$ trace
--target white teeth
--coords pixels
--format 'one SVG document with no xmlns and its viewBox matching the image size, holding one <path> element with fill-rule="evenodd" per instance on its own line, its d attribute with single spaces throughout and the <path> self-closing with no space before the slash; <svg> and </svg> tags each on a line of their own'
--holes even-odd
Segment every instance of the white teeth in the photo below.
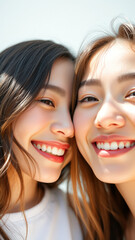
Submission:
<svg viewBox="0 0 135 240">
<path fill-rule="evenodd" d="M 125 143 L 121 141 L 122 142 L 116 143 L 118 142 L 110 142 L 112 143 L 107 142 L 103 143 L 104 142 L 100 143 L 98 143 L 100 142 L 96 143 L 97 148 L 99 149 L 108 150 L 112 150 L 123 149 L 124 147 L 127 148 L 131 147 L 135 145 L 135 142 L 130 143 L 128 140 L 126 143 Z"/>
<path fill-rule="evenodd" d="M 42 147 L 42 151 L 46 151 L 46 145 L 43 144 Z"/>
<path fill-rule="evenodd" d="M 46 150 L 48 153 L 51 153 L 51 147 L 49 145 Z"/>
<path fill-rule="evenodd" d="M 46 152 L 50 153 L 54 155 L 61 156 L 63 156 L 65 152 L 65 150 L 60 148 L 48 146 L 47 147 L 44 143 L 43 145 L 37 144 L 36 146 L 35 142 L 33 145 L 37 148 L 44 152 Z"/>
<path fill-rule="evenodd" d="M 41 149 L 41 148 L 40 144 L 37 144 L 37 148 L 40 149 Z"/>
<path fill-rule="evenodd" d="M 104 148 L 106 150 L 110 150 L 110 144 L 108 143 L 104 143 L 103 149 Z"/>
<path fill-rule="evenodd" d="M 117 142 L 112 142 L 111 145 L 111 150 L 117 150 L 118 149 L 118 145 Z"/>
<path fill-rule="evenodd" d="M 57 155 L 57 153 L 58 151 L 56 147 L 53 147 L 52 152 L 52 154 Z"/>
<path fill-rule="evenodd" d="M 104 148 L 104 144 L 102 142 L 100 145 L 101 150 L 102 149 Z"/>
<path fill-rule="evenodd" d="M 101 149 L 101 144 L 99 142 L 97 145 L 98 150 L 99 149 Z"/>
<path fill-rule="evenodd" d="M 58 156 L 62 156 L 64 154 L 64 150 L 63 149 L 59 149 L 58 152 Z"/>
<path fill-rule="evenodd" d="M 123 149 L 124 148 L 124 144 L 125 143 L 121 142 L 119 144 L 119 149 Z"/>
<path fill-rule="evenodd" d="M 125 146 L 127 147 L 125 148 L 129 148 L 130 146 L 130 142 L 126 142 Z"/>
</svg>

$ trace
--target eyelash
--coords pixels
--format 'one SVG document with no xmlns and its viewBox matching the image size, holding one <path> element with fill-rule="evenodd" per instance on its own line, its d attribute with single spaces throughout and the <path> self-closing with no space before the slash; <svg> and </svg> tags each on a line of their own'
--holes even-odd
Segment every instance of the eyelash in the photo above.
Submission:
<svg viewBox="0 0 135 240">
<path fill-rule="evenodd" d="M 129 93 L 126 97 L 126 98 L 130 98 L 131 96 L 131 98 L 134 97 L 135 97 L 135 91 L 134 89 L 133 91 Z M 132 95 L 133 93 L 134 95 Z"/>
<path fill-rule="evenodd" d="M 78 101 L 81 103 L 92 102 L 96 102 L 100 101 L 96 98 L 92 96 L 87 96 L 82 99 Z"/>
<path fill-rule="evenodd" d="M 38 100 L 38 101 L 44 104 L 49 106 L 50 107 L 55 107 L 55 106 L 52 100 L 48 99 L 42 99 Z"/>
<path fill-rule="evenodd" d="M 80 100 L 77 101 L 80 103 L 90 103 L 99 102 L 99 101 L 96 97 L 92 96 L 87 96 L 85 97 Z M 135 89 L 133 90 L 126 95 L 126 98 L 134 98 L 135 100 Z"/>
</svg>

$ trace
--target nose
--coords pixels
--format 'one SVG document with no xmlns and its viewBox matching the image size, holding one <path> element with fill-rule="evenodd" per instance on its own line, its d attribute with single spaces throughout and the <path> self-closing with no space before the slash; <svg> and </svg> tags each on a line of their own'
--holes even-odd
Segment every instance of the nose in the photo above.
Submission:
<svg viewBox="0 0 135 240">
<path fill-rule="evenodd" d="M 55 119 L 55 120 L 51 125 L 51 131 L 56 134 L 59 135 L 60 135 L 67 138 L 72 138 L 74 135 L 74 129 L 70 114 L 70 113 L 65 111 L 63 114 L 59 114 Z"/>
<path fill-rule="evenodd" d="M 104 102 L 97 114 L 94 123 L 97 128 L 111 129 L 116 128 L 120 128 L 124 126 L 125 124 L 125 119 L 123 115 L 122 110 L 121 112 L 119 107 L 118 109 L 118 103 L 116 103 Z"/>
</svg>

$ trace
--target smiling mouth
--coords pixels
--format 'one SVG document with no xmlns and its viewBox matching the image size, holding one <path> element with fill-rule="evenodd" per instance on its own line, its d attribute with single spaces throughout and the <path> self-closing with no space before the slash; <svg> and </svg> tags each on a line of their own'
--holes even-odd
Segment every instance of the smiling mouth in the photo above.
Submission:
<svg viewBox="0 0 135 240">
<path fill-rule="evenodd" d="M 39 144 L 33 143 L 34 147 L 38 148 L 36 149 L 43 151 L 41 152 L 46 152 L 52 155 L 59 156 L 64 156 L 65 152 L 65 150 L 61 148 L 53 147 L 49 145 L 41 144 L 37 143 Z"/>
<path fill-rule="evenodd" d="M 118 141 L 114 141 L 112 142 L 95 142 L 96 147 L 100 150 L 100 149 L 105 150 L 113 151 L 116 150 L 120 149 L 129 148 L 133 147 L 135 144 L 135 142 L 131 141 L 120 141 L 116 142 Z"/>
<path fill-rule="evenodd" d="M 99 157 L 103 157 L 107 158 L 112 157 L 116 157 L 121 155 L 129 151 L 134 148 L 135 144 L 135 141 L 130 141 L 130 140 L 128 141 L 108 141 L 110 142 L 104 141 L 106 142 L 98 141 L 92 143 L 92 144 L 95 150 L 95 151 Z"/>
<path fill-rule="evenodd" d="M 64 161 L 65 155 L 69 147 L 70 147 L 68 143 L 61 143 L 54 141 L 56 142 L 51 141 L 51 142 L 33 141 L 31 141 L 31 142 L 33 146 L 39 154 L 43 156 L 46 160 L 52 161 L 58 163 L 62 163 Z"/>
</svg>

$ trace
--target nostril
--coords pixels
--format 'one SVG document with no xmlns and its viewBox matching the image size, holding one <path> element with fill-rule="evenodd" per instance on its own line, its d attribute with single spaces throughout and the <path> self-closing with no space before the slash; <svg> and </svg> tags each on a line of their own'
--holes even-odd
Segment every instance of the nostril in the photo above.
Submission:
<svg viewBox="0 0 135 240">
<path fill-rule="evenodd" d="M 56 132 L 60 133 L 64 135 L 64 132 L 62 131 L 58 131 Z"/>
<path fill-rule="evenodd" d="M 117 124 L 116 123 L 112 123 L 108 125 L 108 127 L 113 126 L 117 126 Z"/>
<path fill-rule="evenodd" d="M 101 128 L 102 126 L 103 125 L 99 122 L 95 122 L 97 128 Z"/>
</svg>

